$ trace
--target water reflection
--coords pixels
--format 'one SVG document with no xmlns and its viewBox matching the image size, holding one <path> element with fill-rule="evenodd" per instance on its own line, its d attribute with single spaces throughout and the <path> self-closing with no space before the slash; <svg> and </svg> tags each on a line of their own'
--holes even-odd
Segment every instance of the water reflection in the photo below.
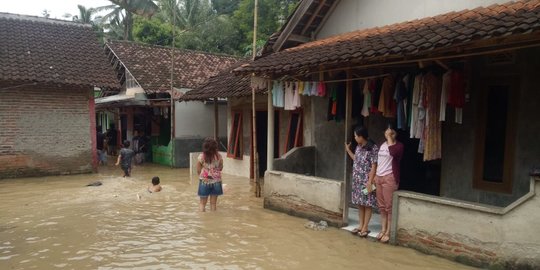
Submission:
<svg viewBox="0 0 540 270">
<path fill-rule="evenodd" d="M 119 178 L 120 170 L 116 168 L 103 168 L 99 174 L 2 180 L 0 186 L 0 269 L 282 269 L 354 269 L 366 267 L 374 269 L 468 269 L 464 266 L 435 257 L 424 255 L 409 249 L 379 244 L 352 236 L 347 232 L 332 228 L 326 231 L 312 231 L 303 228 L 305 220 L 263 209 L 261 199 L 253 198 L 252 187 L 245 178 L 224 177 L 230 191 L 218 201 L 218 212 L 198 213 L 197 182 L 189 179 L 188 171 L 150 165 L 134 168 L 132 179 Z M 163 192 L 150 194 L 145 190 L 154 174 L 161 178 Z M 97 187 L 85 187 L 89 182 L 100 181 L 104 184 Z"/>
</svg>

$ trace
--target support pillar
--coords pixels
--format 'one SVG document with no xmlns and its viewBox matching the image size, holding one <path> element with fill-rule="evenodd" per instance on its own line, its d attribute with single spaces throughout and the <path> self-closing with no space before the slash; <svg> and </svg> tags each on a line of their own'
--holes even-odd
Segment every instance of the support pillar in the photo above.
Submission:
<svg viewBox="0 0 540 270">
<path fill-rule="evenodd" d="M 342 197 L 344 201 L 343 204 L 343 223 L 348 225 L 348 216 L 349 204 L 351 193 L 351 178 L 350 174 L 351 164 L 350 158 L 346 152 L 344 154 L 344 187 L 343 189 L 344 193 Z M 350 137 L 351 131 L 351 124 L 352 102 L 352 75 L 350 71 L 351 70 L 347 70 L 346 95 L 346 104 L 345 127 L 345 131 L 344 142 L 348 142 L 352 139 Z"/>
<path fill-rule="evenodd" d="M 216 98 L 214 98 L 214 138 L 217 142 L 219 139 L 219 118 L 218 103 L 218 99 Z M 219 141 L 218 144 L 219 146 Z"/>
<path fill-rule="evenodd" d="M 275 141 L 274 134 L 275 122 L 273 102 L 272 91 L 270 83 L 267 88 L 268 88 L 268 93 L 267 108 L 268 112 L 267 115 L 268 121 L 267 119 L 268 124 L 267 133 L 267 170 L 273 170 L 274 150 L 274 139 Z"/>
</svg>

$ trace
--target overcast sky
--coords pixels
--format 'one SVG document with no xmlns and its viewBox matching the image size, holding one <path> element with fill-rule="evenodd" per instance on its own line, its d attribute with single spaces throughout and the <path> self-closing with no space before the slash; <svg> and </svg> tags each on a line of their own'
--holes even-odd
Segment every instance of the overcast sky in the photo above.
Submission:
<svg viewBox="0 0 540 270">
<path fill-rule="evenodd" d="M 109 5 L 112 3 L 107 0 L 0 0 L 0 12 L 4 12 L 27 15 L 42 16 L 43 10 L 47 10 L 49 13 L 51 18 L 64 19 L 63 15 L 67 13 L 74 15 L 78 14 L 78 10 L 77 5 L 79 4 L 88 8 Z"/>
</svg>

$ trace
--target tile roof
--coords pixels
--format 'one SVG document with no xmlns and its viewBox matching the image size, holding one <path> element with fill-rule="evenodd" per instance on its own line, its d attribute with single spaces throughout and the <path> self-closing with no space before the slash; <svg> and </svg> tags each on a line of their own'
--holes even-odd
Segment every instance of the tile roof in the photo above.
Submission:
<svg viewBox="0 0 540 270">
<path fill-rule="evenodd" d="M 247 96 L 251 95 L 252 91 L 250 86 L 251 82 L 250 75 L 236 75 L 231 71 L 235 68 L 246 62 L 242 61 L 222 71 L 218 74 L 210 78 L 203 84 L 193 90 L 187 92 L 179 99 L 182 101 L 203 100 L 215 98 L 225 98 Z M 261 91 L 256 92 L 260 93 Z"/>
<path fill-rule="evenodd" d="M 91 26 L 72 22 L 6 13 L 0 13 L 0 80 L 42 82 L 94 86 L 106 87 L 119 89 L 120 86 L 99 42 L 98 38 Z"/>
<path fill-rule="evenodd" d="M 500 37 L 517 36 L 524 33 L 537 33 L 540 29 L 540 0 L 530 0 L 483 7 L 414 20 L 396 24 L 351 32 L 307 43 L 263 57 L 237 68 L 235 72 L 275 73 L 277 74 L 304 69 L 315 69 L 322 64 L 338 64 L 351 63 L 364 64 L 394 57 L 416 56 L 435 52 L 439 49 L 446 49 L 469 44 L 473 42 Z"/>
<path fill-rule="evenodd" d="M 111 41 L 106 44 L 135 78 L 144 90 L 148 92 L 155 92 L 170 91 L 170 86 L 171 48 L 162 46 L 142 44 L 134 42 L 120 41 Z M 174 58 L 174 88 L 188 88 L 192 89 L 204 82 L 210 77 L 227 68 L 238 61 L 239 59 L 233 56 L 179 49 L 175 49 Z"/>
</svg>

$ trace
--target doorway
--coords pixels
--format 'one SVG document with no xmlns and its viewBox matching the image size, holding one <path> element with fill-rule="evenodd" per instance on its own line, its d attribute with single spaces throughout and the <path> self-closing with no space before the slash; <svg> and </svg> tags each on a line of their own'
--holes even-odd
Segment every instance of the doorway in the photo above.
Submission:
<svg viewBox="0 0 540 270">
<path fill-rule="evenodd" d="M 264 174 L 267 169 L 267 155 L 268 123 L 268 118 L 267 111 L 257 111 L 256 114 L 257 119 L 256 120 L 257 144 L 259 159 L 259 176 L 264 176 Z M 278 110 L 274 110 L 274 158 L 279 158 L 279 130 L 280 114 Z M 253 161 L 250 167 L 252 167 L 251 171 L 253 172 Z"/>
</svg>

